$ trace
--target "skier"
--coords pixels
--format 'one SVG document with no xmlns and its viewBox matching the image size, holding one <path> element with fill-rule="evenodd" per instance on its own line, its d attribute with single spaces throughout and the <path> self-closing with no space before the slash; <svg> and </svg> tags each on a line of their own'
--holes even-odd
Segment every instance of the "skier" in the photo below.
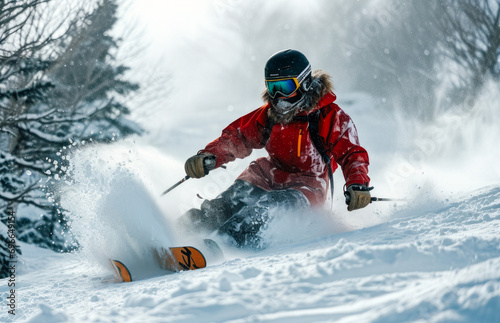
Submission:
<svg viewBox="0 0 500 323">
<path fill-rule="evenodd" d="M 346 182 L 344 194 L 349 211 L 362 208 L 370 204 L 370 192 L 368 172 L 369 159 L 366 150 L 360 146 L 356 129 L 350 117 L 334 102 L 336 98 L 329 75 L 320 70 L 312 71 L 308 60 L 300 51 L 288 49 L 280 51 L 271 56 L 265 66 L 265 90 L 262 96 L 264 105 L 233 122 L 222 131 L 222 135 L 186 161 L 185 168 L 187 175 L 193 178 L 202 178 L 211 170 L 236 159 L 250 155 L 253 149 L 265 148 L 270 156 L 253 161 L 228 189 L 212 200 L 205 200 L 199 209 L 191 209 L 178 220 L 188 230 L 217 232 L 232 238 L 238 247 L 262 248 L 266 246 L 259 234 L 272 216 L 272 209 L 277 208 L 284 212 L 288 209 L 294 210 L 322 205 L 326 201 L 329 181 L 333 191 L 333 173 L 340 164 Z"/>
</svg>

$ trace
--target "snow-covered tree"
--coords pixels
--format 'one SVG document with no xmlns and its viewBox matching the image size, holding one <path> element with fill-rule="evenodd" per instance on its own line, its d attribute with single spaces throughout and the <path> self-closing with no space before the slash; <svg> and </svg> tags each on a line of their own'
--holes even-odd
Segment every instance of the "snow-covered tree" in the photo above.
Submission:
<svg viewBox="0 0 500 323">
<path fill-rule="evenodd" d="M 409 0 L 389 0 L 387 1 L 366 1 L 347 5 L 357 7 L 350 14 L 345 27 L 346 32 L 341 36 L 344 52 L 350 57 L 348 65 L 354 76 L 357 88 L 386 99 L 387 106 L 392 106 L 411 115 L 426 120 L 434 118 L 437 112 L 466 104 L 472 106 L 488 78 L 498 80 L 500 76 L 500 0 L 431 1 Z"/>
<path fill-rule="evenodd" d="M 484 85 L 489 78 L 500 81 L 500 0 L 473 0 L 451 1 L 447 0 L 437 2 L 433 5 L 434 9 L 429 11 L 439 32 L 444 36 L 443 47 L 443 54 L 454 63 L 452 67 L 456 77 L 453 81 L 453 86 L 449 96 L 456 103 L 465 102 L 472 106 Z"/>
<path fill-rule="evenodd" d="M 0 16 L 0 121 L 0 207 L 3 223 L 7 217 L 6 208 L 14 210 L 17 216 L 17 239 L 63 251 L 73 247 L 67 245 L 63 235 L 65 224 L 64 212 L 60 209 L 54 187 L 64 174 L 67 164 L 64 154 L 66 148 L 84 142 L 108 142 L 129 135 L 142 133 L 140 127 L 125 118 L 129 111 L 124 102 L 124 96 L 138 89 L 138 85 L 127 81 L 124 76 L 127 68 L 114 60 L 119 41 L 109 34 L 116 21 L 117 3 L 112 0 L 98 1 L 89 11 L 82 7 L 73 8 L 69 16 L 56 16 L 51 11 L 56 5 L 52 0 L 1 1 Z M 0 240 L 0 250 L 6 250 L 6 244 Z M 0 277 L 6 273 L 0 270 Z"/>
</svg>

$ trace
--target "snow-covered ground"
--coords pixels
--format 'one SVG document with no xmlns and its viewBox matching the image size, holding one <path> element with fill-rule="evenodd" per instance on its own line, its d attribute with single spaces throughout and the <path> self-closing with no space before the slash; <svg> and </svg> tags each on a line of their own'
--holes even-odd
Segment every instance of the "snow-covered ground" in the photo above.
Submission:
<svg viewBox="0 0 500 323">
<path fill-rule="evenodd" d="M 25 268 L 16 278 L 18 283 L 16 287 L 17 300 L 16 321 L 37 322 L 243 322 L 268 321 L 277 322 L 498 322 L 500 303 L 500 186 L 491 186 L 458 197 L 451 201 L 410 205 L 404 208 L 390 221 L 374 226 L 294 243 L 287 243 L 259 252 L 243 252 L 225 247 L 226 257 L 224 261 L 196 271 L 150 277 L 130 283 L 115 283 L 111 269 L 99 266 L 92 260 L 80 254 L 58 254 L 23 244 Z M 9 290 L 4 279 L 0 284 L 0 295 L 4 300 Z M 0 322 L 12 319 L 4 305 L 0 315 Z"/>
</svg>

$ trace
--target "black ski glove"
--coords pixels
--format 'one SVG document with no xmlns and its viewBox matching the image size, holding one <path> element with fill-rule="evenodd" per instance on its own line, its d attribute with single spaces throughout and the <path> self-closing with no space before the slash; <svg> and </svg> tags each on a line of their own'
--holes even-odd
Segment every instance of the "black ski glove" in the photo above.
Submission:
<svg viewBox="0 0 500 323">
<path fill-rule="evenodd" d="M 370 192 L 374 187 L 368 187 L 365 185 L 354 184 L 348 186 L 346 191 L 345 189 L 344 194 L 346 199 L 345 201 L 348 206 L 346 210 L 351 211 L 358 209 L 366 207 L 367 205 L 371 203 L 371 196 Z"/>
<path fill-rule="evenodd" d="M 201 178 L 208 174 L 208 173 L 215 168 L 216 158 L 214 155 L 205 153 L 200 153 L 196 155 L 189 158 L 185 163 L 185 170 L 187 175 L 192 178 Z"/>
</svg>

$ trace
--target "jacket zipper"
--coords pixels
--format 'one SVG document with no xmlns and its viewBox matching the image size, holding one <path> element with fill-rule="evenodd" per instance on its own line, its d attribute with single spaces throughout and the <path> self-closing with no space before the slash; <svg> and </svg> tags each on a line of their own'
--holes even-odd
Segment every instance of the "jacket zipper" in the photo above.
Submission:
<svg viewBox="0 0 500 323">
<path fill-rule="evenodd" d="M 298 145 L 297 154 L 298 157 L 301 157 L 301 144 L 303 129 L 299 129 Z"/>
</svg>

